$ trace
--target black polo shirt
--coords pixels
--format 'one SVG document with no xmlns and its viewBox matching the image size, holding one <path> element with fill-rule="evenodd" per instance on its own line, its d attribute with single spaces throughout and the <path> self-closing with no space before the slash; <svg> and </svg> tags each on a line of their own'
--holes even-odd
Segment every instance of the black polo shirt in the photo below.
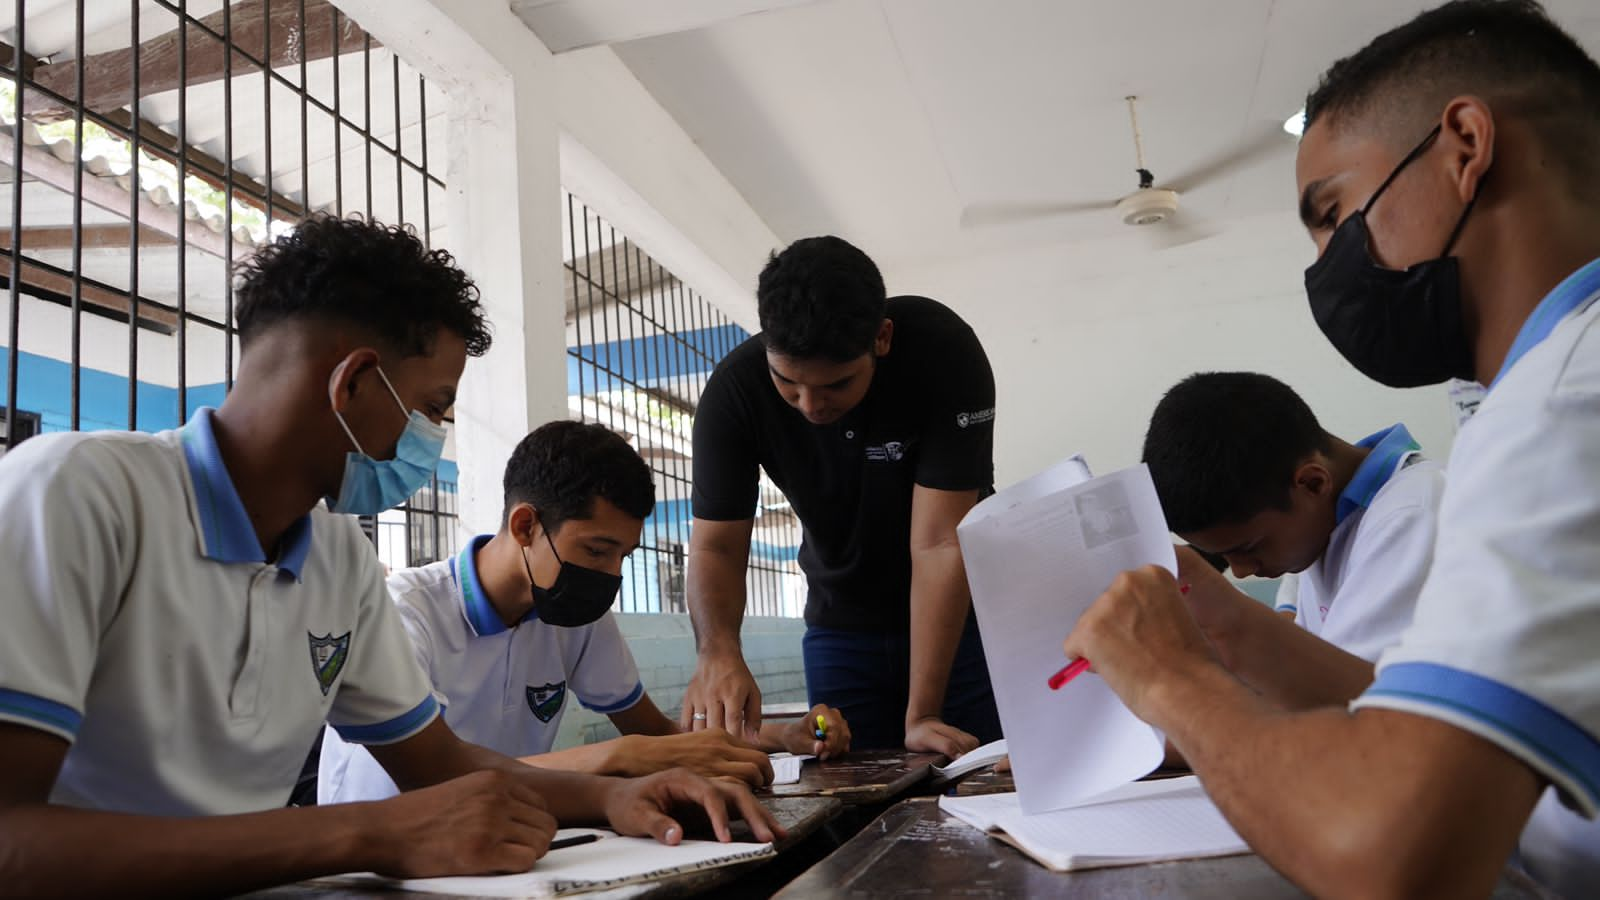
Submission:
<svg viewBox="0 0 1600 900">
<path fill-rule="evenodd" d="M 989 490 L 993 480 L 994 379 L 988 359 L 973 330 L 948 307 L 926 297 L 890 297 L 886 314 L 895 324 L 889 355 L 879 359 L 864 401 L 834 424 L 815 426 L 782 399 L 772 381 L 761 336 L 752 337 L 729 354 L 710 376 L 696 414 L 693 439 L 693 513 L 697 518 L 720 521 L 750 520 L 756 509 L 759 466 L 785 494 L 804 529 L 798 561 L 809 582 L 805 621 L 816 626 L 863 631 L 902 631 L 909 627 L 911 501 L 915 484 L 942 490 Z"/>
</svg>

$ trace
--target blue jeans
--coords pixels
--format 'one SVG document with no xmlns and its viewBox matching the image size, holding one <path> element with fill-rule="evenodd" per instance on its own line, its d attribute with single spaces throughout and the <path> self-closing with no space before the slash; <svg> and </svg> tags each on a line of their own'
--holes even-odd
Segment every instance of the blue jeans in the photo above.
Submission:
<svg viewBox="0 0 1600 900">
<path fill-rule="evenodd" d="M 809 627 L 802 643 L 809 702 L 833 705 L 843 713 L 852 733 L 852 749 L 902 748 L 910 672 L 910 638 L 908 633 L 876 633 Z M 942 715 L 945 722 L 970 733 L 985 743 L 1001 738 L 1001 728 L 975 618 L 969 616 L 951 669 Z"/>
</svg>

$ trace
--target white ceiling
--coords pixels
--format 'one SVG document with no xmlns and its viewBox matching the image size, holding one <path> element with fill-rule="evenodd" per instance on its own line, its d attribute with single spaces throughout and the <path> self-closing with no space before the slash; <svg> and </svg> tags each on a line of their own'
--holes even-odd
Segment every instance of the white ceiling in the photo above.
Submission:
<svg viewBox="0 0 1600 900">
<path fill-rule="evenodd" d="M 823 232 L 845 235 L 890 266 L 981 253 L 1004 246 L 1101 239 L 1127 233 L 1113 212 L 1095 212 L 1018 225 L 963 230 L 958 221 L 963 207 L 981 203 L 1114 200 L 1136 186 L 1125 95 L 1137 94 L 1147 162 L 1160 182 L 1281 125 L 1327 64 L 1430 4 L 1419 0 L 1135 0 L 1091 3 L 1056 0 L 829 0 L 798 4 L 685 0 L 682 22 L 649 24 L 652 36 L 612 43 L 617 53 L 784 241 Z M 1291 205 L 1293 139 L 1284 135 L 1282 149 L 1184 196 L 1185 212 L 1212 225 Z M 1549 0 L 1551 13 L 1593 50 L 1600 49 L 1600 7 L 1591 0 Z M 567 45 L 628 33 L 619 21 L 608 21 L 575 39 L 569 19 L 560 40 Z M 709 6 L 740 12 L 707 24 Z M 524 18 L 538 33 L 540 20 L 524 8 Z"/>
</svg>

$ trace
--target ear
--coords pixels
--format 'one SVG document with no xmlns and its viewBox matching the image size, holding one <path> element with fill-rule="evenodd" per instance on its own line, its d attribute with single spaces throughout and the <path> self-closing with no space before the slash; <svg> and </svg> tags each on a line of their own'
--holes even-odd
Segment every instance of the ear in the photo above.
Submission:
<svg viewBox="0 0 1600 900">
<path fill-rule="evenodd" d="M 343 413 L 356 390 L 356 384 L 358 376 L 376 367 L 379 357 L 377 351 L 370 347 L 360 347 L 350 352 L 336 364 L 329 378 L 329 399 L 331 407 L 337 412 Z"/>
<path fill-rule="evenodd" d="M 1496 125 L 1492 110 L 1482 98 L 1468 95 L 1455 98 L 1448 103 L 1442 115 L 1440 141 L 1446 145 L 1448 170 L 1463 203 L 1469 202 L 1478 195 L 1482 181 L 1493 162 L 1496 133 Z"/>
<path fill-rule="evenodd" d="M 512 537 L 523 547 L 533 546 L 540 535 L 540 521 L 537 509 L 530 504 L 525 502 L 514 505 L 507 520 L 507 528 Z"/>
<path fill-rule="evenodd" d="M 1332 495 L 1334 483 L 1332 473 L 1319 457 L 1314 457 L 1298 466 L 1294 474 L 1294 486 L 1306 491 L 1316 498 L 1324 498 Z"/>
<path fill-rule="evenodd" d="M 893 320 L 884 317 L 874 341 L 873 352 L 874 356 L 879 357 L 886 356 L 890 350 L 894 328 Z"/>
</svg>

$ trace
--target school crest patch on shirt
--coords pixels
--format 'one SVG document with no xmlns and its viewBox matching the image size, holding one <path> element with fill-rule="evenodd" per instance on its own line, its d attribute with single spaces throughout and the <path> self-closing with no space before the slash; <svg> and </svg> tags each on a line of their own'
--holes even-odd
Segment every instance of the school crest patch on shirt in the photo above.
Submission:
<svg viewBox="0 0 1600 900">
<path fill-rule="evenodd" d="M 541 686 L 527 686 L 525 692 L 528 705 L 533 714 L 542 722 L 549 723 L 560 710 L 564 701 L 566 690 L 566 681 L 558 683 L 547 683 Z"/>
<path fill-rule="evenodd" d="M 335 637 L 330 633 L 319 637 L 308 631 L 307 635 L 311 659 L 315 675 L 325 697 L 342 670 L 348 658 L 351 632 Z"/>
</svg>

